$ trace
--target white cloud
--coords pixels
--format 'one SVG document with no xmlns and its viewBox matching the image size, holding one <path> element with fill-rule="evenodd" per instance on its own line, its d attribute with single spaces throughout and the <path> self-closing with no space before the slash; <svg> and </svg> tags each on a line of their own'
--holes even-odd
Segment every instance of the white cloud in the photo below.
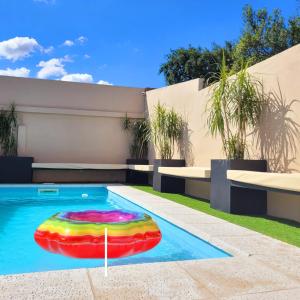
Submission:
<svg viewBox="0 0 300 300">
<path fill-rule="evenodd" d="M 68 74 L 62 77 L 61 80 L 63 81 L 78 82 L 89 83 L 93 83 L 93 79 L 92 75 L 85 73 L 75 73 L 73 74 Z"/>
<path fill-rule="evenodd" d="M 104 85 L 113 85 L 113 84 L 107 81 L 101 80 L 97 82 L 97 84 Z"/>
<path fill-rule="evenodd" d="M 62 59 L 62 61 L 67 62 L 73 62 L 73 58 L 69 55 L 65 55 Z"/>
<path fill-rule="evenodd" d="M 87 54 L 86 55 L 85 53 L 84 58 L 87 59 L 91 58 L 91 56 Z"/>
<path fill-rule="evenodd" d="M 54 47 L 52 46 L 47 47 L 49 48 L 42 48 L 41 51 L 46 54 L 50 54 L 54 49 Z"/>
<path fill-rule="evenodd" d="M 81 36 L 76 39 L 72 40 L 71 39 L 67 39 L 63 42 L 62 46 L 71 47 L 75 45 L 75 44 L 79 44 L 82 45 L 87 42 L 88 39 L 84 36 Z"/>
<path fill-rule="evenodd" d="M 22 68 L 18 68 L 14 69 L 8 68 L 0 70 L 0 75 L 8 76 L 23 77 L 28 77 L 30 72 L 30 70 L 24 67 L 20 67 Z"/>
<path fill-rule="evenodd" d="M 47 61 L 40 61 L 38 65 L 36 65 L 42 69 L 37 73 L 37 77 L 42 79 L 46 79 L 51 77 L 55 77 L 55 78 L 66 75 L 67 74 L 64 68 L 64 66 L 63 62 L 67 61 L 66 58 L 53 58 Z"/>
<path fill-rule="evenodd" d="M 10 60 L 15 61 L 27 57 L 38 48 L 42 47 L 38 44 L 38 43 L 34 38 L 24 37 L 16 37 L 11 39 L 0 42 L 0 57 Z"/>
<path fill-rule="evenodd" d="M 91 74 L 83 73 L 75 73 L 71 74 L 67 74 L 65 75 L 60 79 L 63 81 L 75 82 L 88 83 L 92 83 L 94 82 L 93 77 Z M 113 85 L 113 84 L 103 80 L 101 80 L 96 84 L 105 85 Z"/>
<path fill-rule="evenodd" d="M 77 41 L 81 44 L 85 44 L 83 43 L 87 42 L 88 38 L 87 40 L 87 37 L 83 36 L 81 36 L 77 38 Z"/>
<path fill-rule="evenodd" d="M 70 47 L 74 45 L 74 42 L 71 40 L 65 40 L 63 44 L 63 46 L 67 46 Z"/>
</svg>

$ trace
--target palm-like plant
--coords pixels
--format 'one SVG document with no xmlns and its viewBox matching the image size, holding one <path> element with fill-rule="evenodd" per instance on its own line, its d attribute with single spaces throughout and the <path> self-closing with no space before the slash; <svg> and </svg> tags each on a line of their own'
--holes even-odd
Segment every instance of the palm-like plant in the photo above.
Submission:
<svg viewBox="0 0 300 300">
<path fill-rule="evenodd" d="M 175 112 L 173 108 L 169 110 L 165 106 L 158 103 L 154 109 L 154 114 L 151 121 L 151 131 L 153 142 L 162 159 L 172 159 L 173 155 L 174 155 L 175 145 L 178 144 L 182 136 L 183 128 L 183 120 L 181 116 Z"/>
<path fill-rule="evenodd" d="M 124 130 L 130 130 L 133 136 L 133 141 L 130 150 L 131 157 L 137 159 L 142 159 L 147 157 L 148 149 L 148 144 L 150 137 L 150 128 L 149 124 L 147 120 L 130 120 L 126 113 L 126 116 L 123 121 L 123 126 Z"/>
<path fill-rule="evenodd" d="M 227 68 L 225 57 L 224 57 L 221 65 L 219 79 L 217 83 L 212 86 L 212 95 L 208 102 L 207 109 L 209 113 L 207 121 L 210 133 L 214 136 L 220 134 L 222 140 L 224 153 L 228 159 L 244 159 L 247 148 L 246 141 L 248 129 L 255 128 L 259 121 L 264 103 L 264 99 L 263 95 L 260 91 L 262 84 L 248 73 L 246 64 L 237 74 L 233 75 L 231 71 Z"/>
<path fill-rule="evenodd" d="M 4 156 L 12 156 L 17 154 L 17 142 L 16 138 L 17 124 L 17 117 L 14 104 L 12 104 L 9 109 L 10 110 L 1 110 L 0 113 L 0 147 Z"/>
</svg>

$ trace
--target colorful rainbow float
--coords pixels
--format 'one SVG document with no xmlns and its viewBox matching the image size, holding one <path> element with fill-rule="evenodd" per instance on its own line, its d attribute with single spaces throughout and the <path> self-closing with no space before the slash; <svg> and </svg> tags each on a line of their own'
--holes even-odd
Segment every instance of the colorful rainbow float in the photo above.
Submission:
<svg viewBox="0 0 300 300">
<path fill-rule="evenodd" d="M 38 245 L 47 251 L 77 258 L 104 258 L 104 231 L 106 227 L 108 234 L 107 238 L 108 258 L 119 258 L 133 255 L 150 250 L 160 242 L 161 238 L 161 233 L 157 225 L 149 215 L 143 213 L 126 211 L 121 210 L 105 211 L 89 210 L 89 211 L 57 213 L 40 225 L 34 234 L 34 238 Z"/>
</svg>

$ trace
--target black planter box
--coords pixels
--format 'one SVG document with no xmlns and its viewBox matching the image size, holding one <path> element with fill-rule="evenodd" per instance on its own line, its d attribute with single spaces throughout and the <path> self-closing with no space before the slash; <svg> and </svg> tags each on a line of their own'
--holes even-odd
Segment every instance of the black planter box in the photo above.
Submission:
<svg viewBox="0 0 300 300">
<path fill-rule="evenodd" d="M 126 164 L 131 165 L 148 165 L 149 163 L 148 159 L 127 159 L 126 162 Z"/>
<path fill-rule="evenodd" d="M 32 168 L 33 158 L 31 157 L 13 157 L 7 156 L 9 157 L 0 157 L 0 183 L 32 183 Z"/>
<path fill-rule="evenodd" d="M 142 172 L 134 170 L 128 170 L 130 169 L 126 170 L 126 183 L 131 184 L 141 184 L 145 185 L 148 184 L 149 180 L 149 176 L 148 172 Z M 146 159 L 127 159 L 126 162 L 126 164 L 131 165 L 148 165 L 149 161 Z"/>
<path fill-rule="evenodd" d="M 185 191 L 185 180 L 184 178 L 180 178 L 162 175 L 163 174 L 158 173 L 158 168 L 161 167 L 184 167 L 185 165 L 185 160 L 177 159 L 156 159 L 155 161 L 154 159 L 153 176 L 153 189 L 160 192 L 179 193 L 184 193 Z"/>
<path fill-rule="evenodd" d="M 267 171 L 267 162 L 264 160 L 211 160 L 211 193 L 210 206 L 215 209 L 234 214 L 266 214 L 267 206 L 267 192 L 265 191 L 246 188 L 232 186 L 230 180 L 227 179 L 227 170 L 243 170 L 265 172 Z"/>
</svg>

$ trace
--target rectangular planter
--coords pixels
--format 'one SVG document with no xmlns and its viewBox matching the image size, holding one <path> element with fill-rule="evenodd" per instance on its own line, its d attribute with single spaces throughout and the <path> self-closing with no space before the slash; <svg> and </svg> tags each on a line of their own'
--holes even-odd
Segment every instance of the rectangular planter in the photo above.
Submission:
<svg viewBox="0 0 300 300">
<path fill-rule="evenodd" d="M 232 186 L 230 181 L 227 178 L 227 170 L 243 170 L 265 172 L 267 171 L 267 164 L 266 160 L 211 160 L 211 193 L 210 206 L 215 209 L 230 213 L 239 214 L 266 214 L 267 208 L 267 192 L 265 191 L 246 188 L 236 187 Z"/>
<path fill-rule="evenodd" d="M 0 183 L 32 183 L 32 168 L 33 158 L 31 157 L 17 157 L 10 156 L 6 157 L 0 157 Z"/>
<path fill-rule="evenodd" d="M 131 184 L 142 184 L 144 185 L 148 184 L 149 180 L 149 176 L 148 172 L 143 172 L 132 170 L 126 170 L 126 183 Z M 149 163 L 150 162 L 146 159 L 127 159 L 126 162 L 126 164 L 131 165 L 148 165 Z"/>
<path fill-rule="evenodd" d="M 173 159 L 169 160 L 165 159 L 156 159 L 155 161 L 154 159 L 153 174 L 153 189 L 160 192 L 179 193 L 184 193 L 185 191 L 185 179 L 162 175 L 162 174 L 158 173 L 158 168 L 161 167 L 184 167 L 185 165 L 185 160 L 179 159 Z"/>
</svg>

